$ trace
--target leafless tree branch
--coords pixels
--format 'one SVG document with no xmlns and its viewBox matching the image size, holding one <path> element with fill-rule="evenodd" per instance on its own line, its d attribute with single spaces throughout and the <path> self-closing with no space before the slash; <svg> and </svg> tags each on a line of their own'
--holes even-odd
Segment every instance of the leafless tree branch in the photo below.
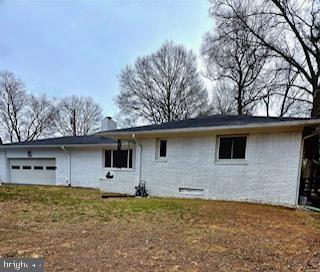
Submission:
<svg viewBox="0 0 320 272">
<path fill-rule="evenodd" d="M 123 69 L 120 75 L 120 82 L 121 92 L 116 101 L 120 109 L 123 116 L 128 116 L 132 119 L 140 119 L 149 123 L 160 123 L 173 120 L 183 119 L 201 114 L 207 111 L 208 107 L 208 96 L 197 71 L 196 58 L 192 52 L 186 50 L 182 45 L 176 45 L 172 42 L 166 42 L 159 50 L 149 55 L 137 59 L 133 67 L 129 66 Z"/>
</svg>

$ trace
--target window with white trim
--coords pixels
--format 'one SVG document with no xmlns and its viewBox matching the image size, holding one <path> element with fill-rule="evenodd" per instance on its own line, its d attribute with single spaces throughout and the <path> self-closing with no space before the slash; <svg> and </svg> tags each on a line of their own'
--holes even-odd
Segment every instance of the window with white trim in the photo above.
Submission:
<svg viewBox="0 0 320 272">
<path fill-rule="evenodd" d="M 221 160 L 241 160 L 245 159 L 246 152 L 246 148 L 247 136 L 219 136 L 219 144 L 218 159 Z"/>
<path fill-rule="evenodd" d="M 166 159 L 167 155 L 167 139 L 157 139 L 156 142 L 156 159 Z"/>
<path fill-rule="evenodd" d="M 132 168 L 133 163 L 133 151 L 132 149 L 128 149 L 126 150 L 105 150 L 105 168 Z"/>
</svg>

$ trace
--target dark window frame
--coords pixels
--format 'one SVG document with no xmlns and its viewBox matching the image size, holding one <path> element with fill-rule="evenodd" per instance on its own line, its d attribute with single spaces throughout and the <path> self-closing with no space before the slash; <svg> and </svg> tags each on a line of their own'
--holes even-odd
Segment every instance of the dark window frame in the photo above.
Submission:
<svg viewBox="0 0 320 272">
<path fill-rule="evenodd" d="M 34 170 L 44 170 L 44 167 L 42 166 L 34 166 Z"/>
<path fill-rule="evenodd" d="M 45 170 L 51 170 L 49 171 L 53 170 L 56 170 L 58 168 L 55 166 L 46 166 Z"/>
<path fill-rule="evenodd" d="M 104 150 L 104 159 L 105 157 L 104 164 L 104 168 L 123 169 L 133 169 L 133 149 L 131 148 L 127 149 L 123 149 L 121 150 L 113 149 L 108 149 Z M 124 161 L 115 163 L 114 159 L 118 158 L 120 160 L 125 158 L 123 156 L 121 159 L 121 152 L 123 155 L 125 151 L 126 153 L 126 165 L 125 167 L 123 162 Z M 116 156 L 115 155 L 116 152 L 120 152 Z"/>
<path fill-rule="evenodd" d="M 168 139 L 164 138 L 157 138 L 156 141 L 156 152 L 155 156 L 156 160 L 164 160 L 164 162 L 167 158 L 168 150 Z"/>
<path fill-rule="evenodd" d="M 165 139 L 160 139 L 159 142 L 159 158 L 166 158 L 167 156 L 167 140 Z"/>
<path fill-rule="evenodd" d="M 18 165 L 13 165 L 12 164 L 11 169 L 15 170 L 19 170 L 22 168 Z"/>
<path fill-rule="evenodd" d="M 246 160 L 247 152 L 247 147 L 248 135 L 225 135 L 227 136 L 221 135 L 223 136 L 218 136 L 218 144 L 217 157 L 217 161 L 244 161 Z M 229 148 L 225 149 L 224 152 L 226 154 L 222 154 L 223 150 L 221 150 L 221 139 L 225 140 L 229 140 L 231 143 L 230 151 Z M 238 141 L 239 147 L 238 145 L 236 150 L 235 148 L 235 143 Z M 244 146 L 241 146 L 241 141 L 243 141 L 244 139 Z M 229 151 L 230 152 L 230 156 L 226 156 L 229 155 Z"/>
<path fill-rule="evenodd" d="M 104 159 L 105 157 L 104 166 L 106 168 L 111 168 L 112 166 L 112 150 L 105 150 L 104 153 Z"/>
<path fill-rule="evenodd" d="M 30 166 L 22 166 L 22 170 L 31 170 L 33 168 Z"/>
</svg>

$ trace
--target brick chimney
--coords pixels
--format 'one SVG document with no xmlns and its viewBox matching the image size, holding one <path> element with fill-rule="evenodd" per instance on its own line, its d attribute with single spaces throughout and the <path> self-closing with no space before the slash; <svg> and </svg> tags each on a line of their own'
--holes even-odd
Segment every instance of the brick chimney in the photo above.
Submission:
<svg viewBox="0 0 320 272">
<path fill-rule="evenodd" d="M 101 120 L 101 131 L 108 131 L 117 129 L 117 124 L 114 120 L 113 122 L 112 118 L 109 116 L 106 117 Z"/>
</svg>

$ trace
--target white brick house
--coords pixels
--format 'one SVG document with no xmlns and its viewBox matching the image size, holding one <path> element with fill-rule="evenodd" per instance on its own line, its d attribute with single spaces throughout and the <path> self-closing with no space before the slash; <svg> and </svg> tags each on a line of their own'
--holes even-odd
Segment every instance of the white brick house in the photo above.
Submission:
<svg viewBox="0 0 320 272">
<path fill-rule="evenodd" d="M 254 201 L 287 205 L 298 205 L 301 162 L 303 148 L 304 129 L 319 126 L 320 119 L 307 119 L 225 116 L 217 115 L 156 125 L 117 130 L 110 119 L 105 120 L 102 132 L 95 136 L 48 139 L 40 141 L 0 146 L 0 178 L 2 182 L 66 185 L 85 187 L 100 187 L 101 191 L 131 194 L 135 194 L 135 188 L 141 180 L 145 181 L 149 196 L 190 197 L 244 201 Z"/>
<path fill-rule="evenodd" d="M 105 168 L 105 173 L 109 172 L 113 178 L 101 179 L 100 186 L 102 191 L 133 194 L 135 186 L 142 180 L 146 182 L 146 187 L 150 196 L 189 197 L 199 197 L 209 199 L 216 199 L 270 203 L 288 205 L 298 205 L 301 162 L 303 151 L 303 133 L 306 128 L 316 127 L 320 123 L 319 119 L 270 118 L 262 117 L 224 116 L 218 115 L 168 123 L 164 124 L 101 132 L 102 135 L 134 144 L 135 161 L 131 169 L 117 169 L 109 166 Z M 111 159 L 106 158 L 105 162 Z"/>
</svg>

